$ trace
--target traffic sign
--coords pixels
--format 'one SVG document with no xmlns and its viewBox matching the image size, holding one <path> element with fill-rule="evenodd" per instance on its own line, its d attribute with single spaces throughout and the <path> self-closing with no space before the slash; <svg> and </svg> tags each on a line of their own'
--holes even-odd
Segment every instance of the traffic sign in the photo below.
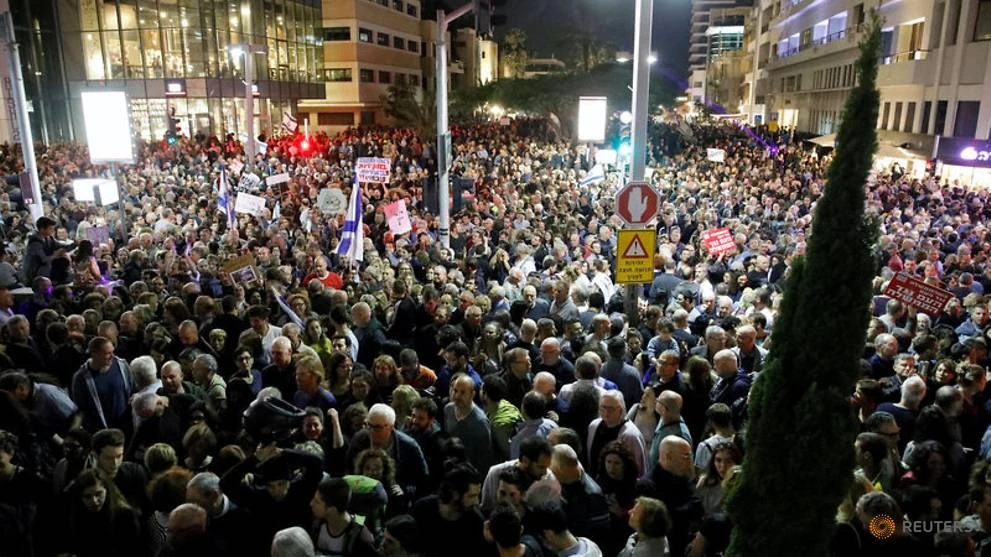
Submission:
<svg viewBox="0 0 991 557">
<path fill-rule="evenodd" d="M 616 210 L 621 219 L 631 226 L 641 226 L 647 224 L 657 216 L 660 206 L 660 196 L 656 190 L 647 183 L 643 182 L 632 182 L 627 184 L 619 190 L 616 196 Z"/>
<path fill-rule="evenodd" d="M 652 229 L 620 229 L 618 233 L 616 271 L 616 284 L 639 284 L 650 283 L 653 279 L 654 266 L 653 258 L 656 248 L 656 231 Z"/>
</svg>

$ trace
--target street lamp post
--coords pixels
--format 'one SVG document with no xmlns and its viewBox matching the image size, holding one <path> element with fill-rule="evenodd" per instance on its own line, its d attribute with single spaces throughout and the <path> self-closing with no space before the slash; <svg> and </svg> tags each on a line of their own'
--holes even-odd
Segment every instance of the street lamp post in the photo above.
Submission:
<svg viewBox="0 0 991 557">
<path fill-rule="evenodd" d="M 633 61 L 633 88 L 631 145 L 632 149 L 632 157 L 630 177 L 632 182 L 641 182 L 645 179 L 646 162 L 648 115 L 649 68 L 652 56 L 650 50 L 653 8 L 653 0 L 636 0 L 635 29 L 635 41 Z M 638 303 L 641 286 L 635 285 L 626 285 L 624 293 L 625 311 L 630 324 L 639 323 Z M 656 60 L 656 55 L 652 57 Z"/>
<path fill-rule="evenodd" d="M 442 247 L 450 248 L 450 188 L 451 142 L 448 119 L 447 62 L 446 39 L 449 24 L 456 19 L 472 11 L 474 7 L 471 2 L 446 15 L 444 10 L 437 10 L 436 69 L 436 92 L 435 96 L 437 105 L 437 165 L 439 208 L 438 213 L 439 221 L 438 234 Z"/>
<path fill-rule="evenodd" d="M 235 60 L 243 54 L 244 58 L 245 109 L 245 133 L 247 137 L 244 142 L 245 159 L 245 166 L 249 168 L 253 167 L 257 150 L 257 141 L 254 126 L 254 54 L 267 53 L 267 45 L 259 45 L 248 42 L 244 44 L 233 44 L 228 47 L 231 56 Z"/>
</svg>

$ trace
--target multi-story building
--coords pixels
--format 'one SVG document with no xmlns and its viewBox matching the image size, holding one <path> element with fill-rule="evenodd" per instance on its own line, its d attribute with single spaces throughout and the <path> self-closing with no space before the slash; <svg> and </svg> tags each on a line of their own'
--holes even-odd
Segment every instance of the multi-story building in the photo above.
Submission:
<svg viewBox="0 0 991 557">
<path fill-rule="evenodd" d="M 748 7 L 714 8 L 710 13 L 710 24 L 706 31 L 708 38 L 706 64 L 701 74 L 704 80 L 700 98 L 692 96 L 694 101 L 703 103 L 715 114 L 738 114 L 746 110 L 745 106 L 749 99 L 746 77 L 750 74 L 752 59 L 745 47 L 745 31 L 753 8 Z"/>
<path fill-rule="evenodd" d="M 342 1 L 324 1 L 322 14 L 324 71 L 325 86 L 319 99 L 300 102 L 298 118 L 308 118 L 311 129 L 321 129 L 332 132 L 352 125 L 386 123 L 382 101 L 392 84 L 407 84 L 419 90 L 423 85 L 421 58 L 425 45 L 422 38 L 419 0 L 346 0 Z"/>
<path fill-rule="evenodd" d="M 856 79 L 854 64 L 859 54 L 857 43 L 862 36 L 871 9 L 878 9 L 883 22 L 878 87 L 882 98 L 877 125 L 882 142 L 912 147 L 925 155 L 934 151 L 941 160 L 973 166 L 988 162 L 969 155 L 988 151 L 987 142 L 991 128 L 991 26 L 991 3 L 987 0 L 917 0 L 910 2 L 863 2 L 859 0 L 764 0 L 761 5 L 762 32 L 758 49 L 757 96 L 766 98 L 769 120 L 813 134 L 829 134 L 837 131 L 845 100 Z"/>
<path fill-rule="evenodd" d="M 243 131 L 245 87 L 241 60 L 234 54 L 233 45 L 253 45 L 251 50 L 266 50 L 254 56 L 256 130 L 270 130 L 279 125 L 283 110 L 291 110 L 299 99 L 321 95 L 322 56 L 319 49 L 319 0 L 47 0 L 13 0 L 12 6 L 35 139 L 56 141 L 83 137 L 79 90 L 95 86 L 127 90 L 135 134 L 145 139 L 161 139 L 167 128 L 167 115 L 173 108 L 185 134 L 221 135 Z M 10 128 L 0 125 L 0 134 Z"/>
<path fill-rule="evenodd" d="M 703 101 L 706 78 L 705 73 L 707 62 L 710 56 L 710 49 L 712 38 L 710 31 L 711 23 L 711 11 L 739 6 L 749 5 L 751 0 L 692 0 L 689 45 L 689 80 L 685 91 L 690 98 L 699 102 Z M 742 38 L 742 28 L 739 36 Z M 730 42 L 729 36 L 726 41 Z M 718 42 L 722 42 L 721 37 Z"/>
</svg>

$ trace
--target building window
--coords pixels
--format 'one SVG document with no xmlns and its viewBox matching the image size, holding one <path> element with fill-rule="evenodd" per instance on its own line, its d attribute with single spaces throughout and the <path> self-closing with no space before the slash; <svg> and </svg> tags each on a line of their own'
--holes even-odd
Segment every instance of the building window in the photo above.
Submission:
<svg viewBox="0 0 991 557">
<path fill-rule="evenodd" d="M 414 53 L 418 53 L 419 49 L 419 45 L 417 41 L 416 41 L 411 40 L 407 42 L 407 47 L 408 51 Z"/>
<path fill-rule="evenodd" d="M 977 123 L 980 107 L 980 101 L 959 101 L 956 113 L 953 134 L 954 137 L 967 138 L 975 138 Z"/>
<path fill-rule="evenodd" d="M 932 110 L 932 101 L 925 101 L 923 104 L 923 109 L 922 120 L 920 129 L 920 133 L 926 134 L 930 133 L 929 129 L 930 117 Z"/>
<path fill-rule="evenodd" d="M 406 83 L 406 75 L 398 72 L 395 75 L 395 81 L 396 85 L 405 85 Z"/>
<path fill-rule="evenodd" d="M 375 124 L 375 111 L 362 111 L 360 115 L 360 125 L 370 125 Z"/>
<path fill-rule="evenodd" d="M 377 35 L 377 44 L 381 46 L 389 46 L 390 38 L 389 34 L 379 32 Z"/>
<path fill-rule="evenodd" d="M 883 106 L 883 113 L 882 120 L 880 128 L 885 130 L 888 129 L 889 116 L 890 116 L 891 102 L 885 102 Z"/>
<path fill-rule="evenodd" d="M 892 131 L 901 131 L 901 123 L 903 104 L 902 102 L 896 102 L 895 104 L 894 115 L 892 125 Z"/>
<path fill-rule="evenodd" d="M 411 16 L 416 17 L 418 16 L 418 7 L 412 4 L 407 4 L 406 9 L 407 14 Z"/>
<path fill-rule="evenodd" d="M 318 113 L 318 124 L 322 126 L 350 126 L 354 125 L 354 114 L 350 113 Z"/>
<path fill-rule="evenodd" d="M 414 74 L 409 74 L 408 78 L 408 82 L 412 87 L 416 87 L 419 85 L 420 81 L 420 77 Z"/>
<path fill-rule="evenodd" d="M 372 35 L 372 31 L 367 29 L 359 28 L 358 31 L 358 39 L 360 42 L 371 43 L 373 42 Z"/>
<path fill-rule="evenodd" d="M 404 12 L 404 2 L 401 0 L 393 0 L 392 4 L 394 9 L 400 12 Z"/>
<path fill-rule="evenodd" d="M 975 41 L 991 40 L 991 0 L 981 0 L 978 5 L 977 15 L 974 36 Z"/>
<path fill-rule="evenodd" d="M 937 102 L 934 123 L 933 135 L 943 135 L 945 132 L 946 115 L 949 101 L 941 100 Z"/>
<path fill-rule="evenodd" d="M 389 3 L 389 0 L 376 0 L 379 5 L 386 7 L 388 7 Z"/>
<path fill-rule="evenodd" d="M 328 82 L 352 82 L 352 70 L 349 68 L 329 68 L 325 70 L 325 77 Z"/>
<path fill-rule="evenodd" d="M 359 75 L 360 81 L 364 83 L 374 83 L 374 71 L 369 69 L 359 69 Z"/>
<path fill-rule="evenodd" d="M 391 84 L 391 73 L 387 71 L 379 71 L 379 83 L 387 84 Z"/>
<path fill-rule="evenodd" d="M 914 133 L 914 122 L 916 107 L 916 102 L 908 102 L 906 109 L 906 116 L 905 123 L 903 128 L 905 132 Z"/>
<path fill-rule="evenodd" d="M 406 41 L 402 38 L 397 36 L 393 38 L 393 47 L 402 50 L 406 49 Z"/>
<path fill-rule="evenodd" d="M 330 42 L 335 41 L 351 41 L 351 31 L 350 27 L 334 27 L 332 28 L 327 28 L 324 32 L 325 40 Z"/>
</svg>

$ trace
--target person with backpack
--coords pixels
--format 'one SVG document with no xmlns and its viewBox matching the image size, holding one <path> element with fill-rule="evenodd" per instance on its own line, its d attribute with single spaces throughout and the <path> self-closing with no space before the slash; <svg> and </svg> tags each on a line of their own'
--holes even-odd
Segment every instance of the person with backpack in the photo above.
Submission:
<svg viewBox="0 0 991 557">
<path fill-rule="evenodd" d="M 352 493 L 350 484 L 342 478 L 326 478 L 319 484 L 310 504 L 316 522 L 310 532 L 316 550 L 322 555 L 348 557 L 373 557 L 378 555 L 371 532 L 356 520 L 348 511 Z"/>
</svg>

